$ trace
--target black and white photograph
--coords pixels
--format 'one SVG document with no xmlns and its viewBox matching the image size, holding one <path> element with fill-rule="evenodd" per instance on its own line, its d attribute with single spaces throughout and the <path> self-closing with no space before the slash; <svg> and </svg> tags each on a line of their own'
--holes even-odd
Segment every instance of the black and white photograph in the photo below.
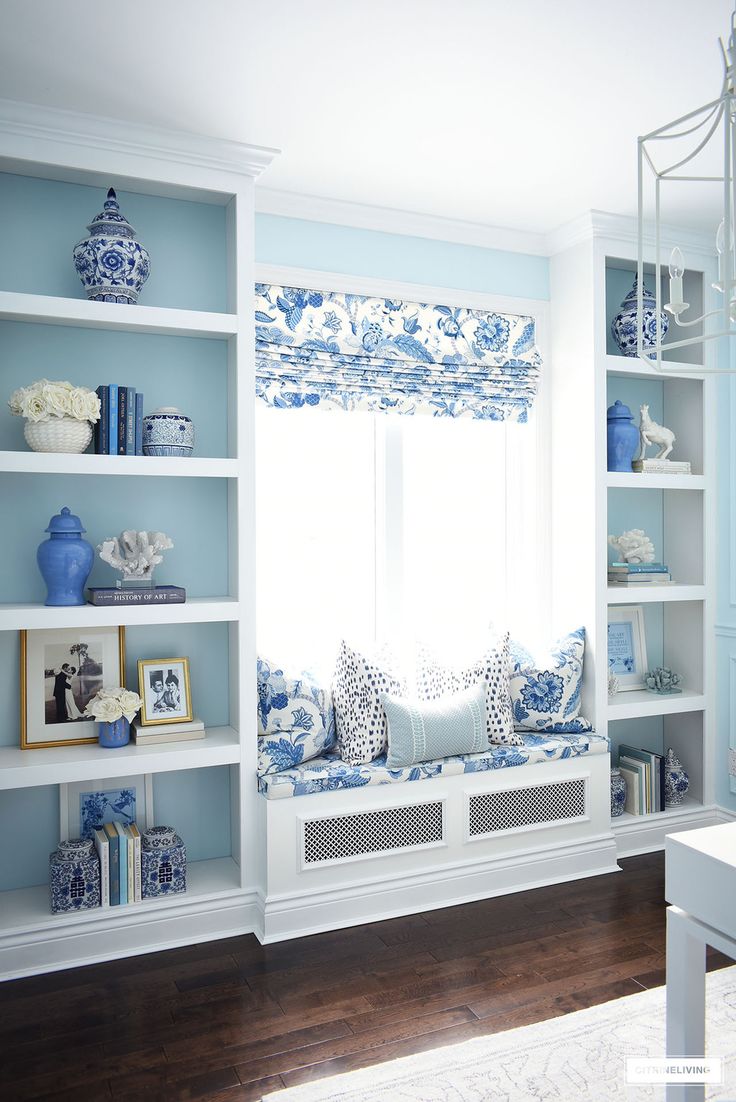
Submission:
<svg viewBox="0 0 736 1102">
<path fill-rule="evenodd" d="M 191 698 L 188 657 L 163 659 L 138 660 L 139 693 L 143 701 L 140 720 L 142 726 L 191 720 L 193 716 Z"/>
<path fill-rule="evenodd" d="M 98 741 L 94 717 L 85 714 L 86 705 L 102 686 L 117 686 L 123 683 L 124 634 L 122 628 L 106 627 L 78 631 L 66 629 L 21 632 L 21 747 L 25 749 L 77 744 Z"/>
</svg>

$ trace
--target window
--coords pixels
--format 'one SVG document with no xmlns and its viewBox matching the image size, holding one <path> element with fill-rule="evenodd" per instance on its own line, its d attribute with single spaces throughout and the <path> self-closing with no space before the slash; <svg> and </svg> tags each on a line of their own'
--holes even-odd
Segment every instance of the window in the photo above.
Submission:
<svg viewBox="0 0 736 1102">
<path fill-rule="evenodd" d="M 509 626 L 525 640 L 547 629 L 544 577 L 544 498 L 538 480 L 538 431 L 533 417 L 529 424 L 302 409 L 275 409 L 257 402 L 256 429 L 257 483 L 257 606 L 259 650 L 278 661 L 331 667 L 342 636 L 360 643 L 375 639 L 476 637 L 492 623 Z"/>
</svg>

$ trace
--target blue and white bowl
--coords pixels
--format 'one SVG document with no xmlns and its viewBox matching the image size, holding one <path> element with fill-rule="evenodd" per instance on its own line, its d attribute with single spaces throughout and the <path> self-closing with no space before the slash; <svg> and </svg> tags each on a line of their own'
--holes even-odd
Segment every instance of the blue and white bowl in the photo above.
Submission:
<svg viewBox="0 0 736 1102">
<path fill-rule="evenodd" d="M 172 457 L 188 457 L 192 455 L 195 436 L 194 426 L 191 419 L 176 407 L 161 407 L 146 416 L 143 420 L 143 454 L 147 456 Z"/>
</svg>

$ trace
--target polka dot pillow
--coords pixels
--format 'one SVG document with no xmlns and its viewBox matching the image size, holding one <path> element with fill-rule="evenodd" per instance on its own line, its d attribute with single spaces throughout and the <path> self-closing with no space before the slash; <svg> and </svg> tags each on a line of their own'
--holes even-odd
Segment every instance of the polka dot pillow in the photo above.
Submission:
<svg viewBox="0 0 736 1102">
<path fill-rule="evenodd" d="M 335 720 L 330 691 L 319 685 L 313 674 L 305 673 L 289 676 L 280 667 L 260 656 L 257 662 L 257 678 L 258 700 L 257 711 L 259 743 L 258 771 L 260 775 L 277 773 L 319 756 L 335 745 Z"/>
<path fill-rule="evenodd" d="M 386 716 L 381 703 L 381 693 L 401 697 L 405 691 L 404 680 L 397 674 L 395 661 L 386 652 L 375 658 L 368 658 L 342 641 L 336 665 L 332 689 L 336 721 L 338 751 L 343 760 L 351 765 L 367 764 L 387 749 L 388 730 Z"/>
<path fill-rule="evenodd" d="M 460 667 L 453 667 L 442 663 L 425 647 L 420 647 L 417 664 L 417 687 L 419 699 L 432 700 L 462 692 L 478 682 L 485 684 L 486 725 L 489 742 L 504 745 L 523 745 L 523 738 L 514 731 L 509 690 L 509 636 L 506 632 L 495 643 L 491 644 L 476 661 Z"/>
<path fill-rule="evenodd" d="M 581 628 L 558 640 L 550 649 L 548 654 L 535 657 L 518 643 L 511 643 L 509 681 L 514 723 L 517 728 L 552 733 L 574 733 L 591 731 L 591 724 L 579 715 L 580 710 L 585 640 L 585 629 Z"/>
</svg>

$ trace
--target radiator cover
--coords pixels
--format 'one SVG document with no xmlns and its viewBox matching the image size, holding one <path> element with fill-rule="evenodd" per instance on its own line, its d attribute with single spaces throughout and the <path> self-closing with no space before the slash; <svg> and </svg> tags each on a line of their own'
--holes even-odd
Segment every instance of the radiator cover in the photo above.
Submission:
<svg viewBox="0 0 736 1102">
<path fill-rule="evenodd" d="M 469 841 L 512 831 L 533 829 L 549 824 L 568 822 L 585 818 L 587 814 L 587 782 L 585 776 L 564 781 L 469 795 L 467 802 L 466 836 Z"/>
<path fill-rule="evenodd" d="M 368 811 L 304 820 L 302 824 L 302 867 L 306 869 L 329 864 L 440 845 L 445 841 L 443 800 L 434 800 L 416 804 L 402 805 Z"/>
</svg>

